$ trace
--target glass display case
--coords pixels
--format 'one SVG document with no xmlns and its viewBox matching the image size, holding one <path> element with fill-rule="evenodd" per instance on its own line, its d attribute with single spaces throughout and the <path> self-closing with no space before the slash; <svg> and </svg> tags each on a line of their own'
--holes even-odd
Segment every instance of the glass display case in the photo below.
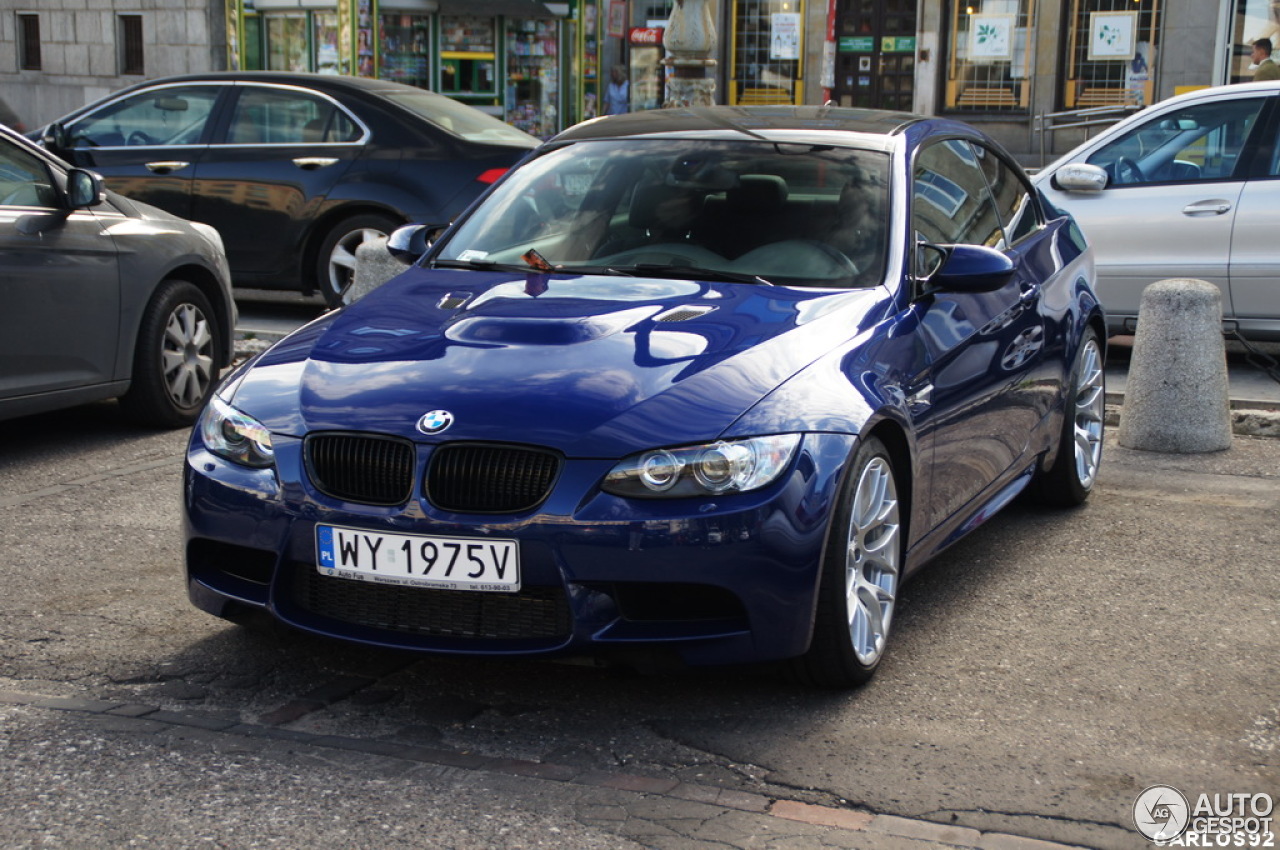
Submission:
<svg viewBox="0 0 1280 850">
<path fill-rule="evenodd" d="M 535 136 L 546 138 L 559 131 L 560 70 L 558 45 L 559 23 L 553 20 L 521 19 L 508 19 L 506 30 L 506 88 L 504 102 L 504 120 L 516 127 Z"/>
<path fill-rule="evenodd" d="M 379 15 L 379 24 L 381 53 L 378 74 L 378 78 L 430 89 L 430 16 L 395 13 Z"/>
</svg>

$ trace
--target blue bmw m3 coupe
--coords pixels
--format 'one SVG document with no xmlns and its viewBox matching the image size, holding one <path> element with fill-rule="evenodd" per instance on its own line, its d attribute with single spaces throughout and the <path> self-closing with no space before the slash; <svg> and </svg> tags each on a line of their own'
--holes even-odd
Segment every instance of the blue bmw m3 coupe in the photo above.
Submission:
<svg viewBox="0 0 1280 850">
<path fill-rule="evenodd" d="M 964 123 L 905 114 L 816 107 L 713 108 L 630 114 L 582 123 L 546 143 L 428 246 L 420 229 L 404 228 L 390 242 L 411 267 L 352 305 L 325 315 L 235 371 L 221 387 L 192 434 L 185 472 L 186 579 L 193 603 L 230 620 L 256 608 L 302 630 L 366 644 L 438 653 L 516 655 L 665 652 L 693 665 L 786 659 L 803 682 L 824 687 L 854 687 L 873 675 L 886 649 L 903 580 L 1022 492 L 1062 507 L 1083 503 L 1095 483 L 1102 449 L 1105 319 L 1093 290 L 1093 254 L 1071 219 L 1045 203 L 1009 155 Z"/>
</svg>

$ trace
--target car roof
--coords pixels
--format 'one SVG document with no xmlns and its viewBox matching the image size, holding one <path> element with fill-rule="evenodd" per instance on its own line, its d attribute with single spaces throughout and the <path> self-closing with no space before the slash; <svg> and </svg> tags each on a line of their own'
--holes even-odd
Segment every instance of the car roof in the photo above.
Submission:
<svg viewBox="0 0 1280 850">
<path fill-rule="evenodd" d="M 884 137 L 900 135 L 906 128 L 927 120 L 924 116 L 901 112 L 821 106 L 713 106 L 654 110 L 602 117 L 573 126 L 554 137 L 551 142 L 560 142 L 642 136 L 692 136 L 709 139 L 740 139 L 745 137 L 778 141 L 831 141 L 830 133 L 854 133 L 867 137 Z"/>
<path fill-rule="evenodd" d="M 392 91 L 421 94 L 433 97 L 445 97 L 435 92 L 391 81 L 329 74 L 267 71 L 214 71 L 210 72 L 187 74 L 153 78 L 117 91 L 113 95 L 120 94 L 142 88 L 188 82 L 209 82 L 222 83 L 249 82 L 301 86 L 328 92 L 374 93 Z"/>
</svg>

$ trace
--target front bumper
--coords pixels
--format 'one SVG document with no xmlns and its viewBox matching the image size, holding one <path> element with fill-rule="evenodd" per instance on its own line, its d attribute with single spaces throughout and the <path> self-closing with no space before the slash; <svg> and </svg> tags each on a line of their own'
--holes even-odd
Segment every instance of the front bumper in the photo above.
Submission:
<svg viewBox="0 0 1280 850">
<path fill-rule="evenodd" d="M 786 659 L 805 652 L 809 642 L 821 559 L 829 517 L 838 496 L 839 474 L 854 445 L 852 436 L 807 434 L 788 472 L 765 490 L 715 499 L 627 500 L 601 493 L 596 486 L 613 464 L 612 460 L 568 460 L 550 498 L 535 511 L 521 516 L 473 516 L 439 513 L 417 493 L 408 504 L 387 508 L 337 502 L 313 490 L 303 470 L 301 440 L 282 438 L 276 444 L 277 470 L 250 470 L 207 453 L 196 436 L 186 458 L 184 504 L 188 593 L 193 604 L 217 616 L 231 616 L 237 608 L 263 609 L 285 623 L 307 631 L 365 644 L 440 653 L 509 655 L 600 654 L 648 649 L 669 650 L 691 665 Z M 321 575 L 316 569 L 315 525 L 320 522 L 384 532 L 475 537 L 495 536 L 519 540 L 523 586 L 517 594 L 378 585 Z M 431 447 L 418 446 L 419 483 Z"/>
</svg>

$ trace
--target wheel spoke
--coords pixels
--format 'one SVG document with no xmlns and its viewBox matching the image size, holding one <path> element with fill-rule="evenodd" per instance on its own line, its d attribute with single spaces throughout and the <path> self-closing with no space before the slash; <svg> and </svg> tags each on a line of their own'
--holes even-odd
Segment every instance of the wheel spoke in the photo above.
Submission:
<svg viewBox="0 0 1280 850">
<path fill-rule="evenodd" d="M 891 470 L 884 459 L 876 457 L 863 469 L 855 491 L 851 514 L 845 573 L 846 609 L 849 619 L 848 627 L 853 650 L 860 663 L 870 665 L 876 662 L 883 651 L 893 612 L 899 575 L 899 505 Z"/>
<path fill-rule="evenodd" d="M 1074 395 L 1074 447 L 1076 472 L 1079 482 L 1086 487 L 1091 486 L 1097 473 L 1100 461 L 1103 424 L 1105 409 L 1105 381 L 1100 352 L 1096 343 L 1090 338 L 1081 354 L 1080 373 Z"/>
</svg>

